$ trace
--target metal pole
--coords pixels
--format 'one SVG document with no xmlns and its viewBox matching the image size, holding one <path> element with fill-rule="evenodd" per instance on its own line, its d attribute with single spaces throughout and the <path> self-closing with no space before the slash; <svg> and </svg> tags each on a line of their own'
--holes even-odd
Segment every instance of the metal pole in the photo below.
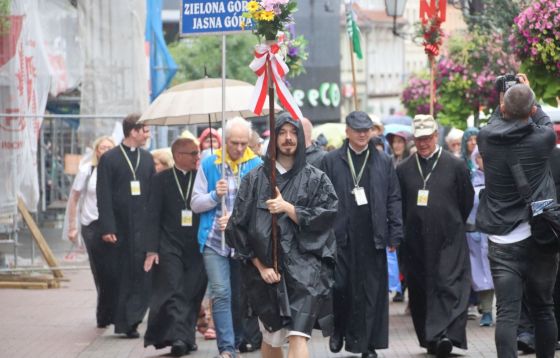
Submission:
<svg viewBox="0 0 560 358">
<path fill-rule="evenodd" d="M 226 145 L 225 147 L 225 118 L 226 96 L 226 36 L 224 32 L 222 35 L 222 119 L 222 134 L 223 138 L 222 147 L 222 179 L 225 179 Z M 227 215 L 226 196 L 224 195 L 221 199 L 222 215 Z M 225 233 L 226 232 L 222 231 L 222 250 L 225 250 Z"/>
<path fill-rule="evenodd" d="M 44 123 L 43 123 L 40 130 L 40 164 L 41 176 L 40 180 L 41 190 L 41 208 L 42 212 L 46 212 L 46 172 L 45 174 L 46 167 L 45 160 L 46 162 L 45 151 L 45 147 L 44 128 L 43 130 Z"/>
</svg>

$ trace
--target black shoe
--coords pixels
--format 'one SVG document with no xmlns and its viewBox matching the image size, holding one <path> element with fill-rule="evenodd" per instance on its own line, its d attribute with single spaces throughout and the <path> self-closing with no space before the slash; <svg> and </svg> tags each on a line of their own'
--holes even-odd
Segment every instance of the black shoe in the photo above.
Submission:
<svg viewBox="0 0 560 358">
<path fill-rule="evenodd" d="M 329 347 L 331 352 L 336 353 L 340 352 L 342 348 L 343 344 L 343 338 L 341 335 L 334 333 L 329 339 Z"/>
<path fill-rule="evenodd" d="M 136 339 L 140 337 L 140 336 L 139 332 L 135 329 L 132 330 L 126 333 L 126 338 L 132 339 Z"/>
<path fill-rule="evenodd" d="M 181 340 L 177 340 L 172 343 L 171 354 L 171 355 L 175 357 L 179 357 L 184 355 L 188 353 L 188 349 L 186 344 L 182 341 Z"/>
<path fill-rule="evenodd" d="M 436 357 L 439 358 L 444 358 L 448 357 L 452 350 L 453 346 L 451 341 L 447 337 L 443 337 L 437 342 L 436 351 Z"/>
<path fill-rule="evenodd" d="M 530 354 L 535 352 L 534 339 L 534 335 L 533 335 L 529 333 L 521 333 L 517 338 L 517 346 L 518 350 L 519 350 L 526 354 Z"/>
<path fill-rule="evenodd" d="M 404 301 L 404 297 L 402 293 L 398 292 L 393 296 L 392 301 L 395 302 L 402 302 Z"/>
<path fill-rule="evenodd" d="M 186 345 L 188 353 L 189 352 L 199 351 L 198 350 L 198 345 L 196 343 L 192 343 L 192 344 L 187 343 Z"/>
<path fill-rule="evenodd" d="M 378 356 L 374 349 L 366 353 L 362 353 L 361 357 L 364 358 L 377 358 Z"/>
</svg>

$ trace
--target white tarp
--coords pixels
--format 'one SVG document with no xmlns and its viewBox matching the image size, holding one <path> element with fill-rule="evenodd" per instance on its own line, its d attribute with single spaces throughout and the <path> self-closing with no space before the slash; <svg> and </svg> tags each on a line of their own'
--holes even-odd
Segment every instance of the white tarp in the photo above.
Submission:
<svg viewBox="0 0 560 358">
<path fill-rule="evenodd" d="M 82 79 L 82 75 L 83 65 L 79 41 L 78 10 L 67 0 L 43 0 L 39 2 L 40 20 L 49 61 L 54 76 L 50 91 L 53 97 L 72 89 L 77 88 Z"/>
<path fill-rule="evenodd" d="M 146 7 L 145 0 L 78 0 L 80 31 L 80 42 L 82 47 L 84 64 L 84 76 L 81 89 L 81 114 L 105 114 L 110 115 L 140 112 L 147 108 L 149 98 L 148 83 L 148 66 L 145 42 L 145 27 Z M 112 133 L 115 122 L 123 119 L 98 119 L 89 121 L 82 120 L 79 129 L 82 148 L 89 145 L 95 137 Z"/>
<path fill-rule="evenodd" d="M 21 117 L 25 114 L 29 115 L 44 114 L 46 103 L 51 82 L 51 71 L 44 46 L 38 15 L 38 0 L 13 0 L 11 4 L 10 30 L 0 34 L 0 113 L 13 113 L 13 117 L 0 117 L 0 216 L 14 215 L 17 210 L 17 195 L 21 196 L 30 211 L 35 211 L 39 198 L 37 155 L 38 137 L 43 118 Z"/>
</svg>

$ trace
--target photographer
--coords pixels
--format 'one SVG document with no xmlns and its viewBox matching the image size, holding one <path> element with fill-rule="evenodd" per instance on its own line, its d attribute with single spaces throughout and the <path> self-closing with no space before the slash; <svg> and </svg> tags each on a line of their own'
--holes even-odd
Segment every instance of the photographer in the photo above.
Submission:
<svg viewBox="0 0 560 358">
<path fill-rule="evenodd" d="M 516 84 L 524 84 L 530 86 L 529 80 L 525 74 L 521 73 L 515 75 L 507 75 L 499 76 L 496 80 L 495 88 L 499 92 L 500 100 L 500 105 L 495 109 L 490 118 L 489 123 L 490 123 L 497 118 L 502 119 L 503 115 L 502 114 L 501 107 L 504 103 L 504 96 L 506 91 L 512 86 Z M 535 113 L 531 115 L 531 119 L 535 124 L 548 126 L 552 128 L 553 125 L 549 117 L 542 109 L 539 103 L 535 104 L 537 108 Z"/>
<path fill-rule="evenodd" d="M 515 84 L 505 92 L 500 109 L 502 116 L 497 116 L 478 134 L 479 149 L 485 164 L 486 188 L 482 194 L 476 223 L 478 230 L 489 234 L 489 258 L 496 292 L 498 312 L 495 337 L 498 357 L 517 357 L 516 332 L 520 314 L 523 291 L 527 292 L 527 300 L 533 315 L 536 336 L 535 349 L 538 357 L 554 357 L 557 330 L 553 312 L 553 300 L 552 296 L 558 265 L 558 255 L 556 251 L 538 245 L 531 235 L 530 212 L 518 188 L 510 167 L 516 156 L 532 193 L 532 201 L 557 198 L 548 160 L 555 145 L 555 135 L 549 118 L 538 111 L 534 95 L 525 76 L 519 76 L 520 84 Z"/>
</svg>

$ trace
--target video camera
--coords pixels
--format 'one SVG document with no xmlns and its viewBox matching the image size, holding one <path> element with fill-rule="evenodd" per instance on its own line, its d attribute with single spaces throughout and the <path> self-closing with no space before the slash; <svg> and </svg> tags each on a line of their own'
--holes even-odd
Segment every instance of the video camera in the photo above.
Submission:
<svg viewBox="0 0 560 358">
<path fill-rule="evenodd" d="M 495 87 L 498 92 L 505 93 L 508 89 L 516 84 L 517 84 L 521 83 L 518 75 L 508 74 L 506 75 L 498 76 L 495 83 Z"/>
</svg>

